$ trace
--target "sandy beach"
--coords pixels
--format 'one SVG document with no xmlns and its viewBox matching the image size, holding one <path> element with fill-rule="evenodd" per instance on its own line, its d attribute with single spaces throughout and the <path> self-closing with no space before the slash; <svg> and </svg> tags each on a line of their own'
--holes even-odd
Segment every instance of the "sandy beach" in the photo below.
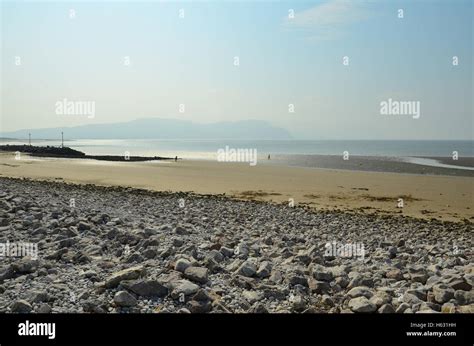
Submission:
<svg viewBox="0 0 474 346">
<path fill-rule="evenodd" d="M 436 219 L 453 221 L 474 220 L 472 209 L 474 205 L 473 193 L 474 181 L 472 177 L 391 173 L 387 172 L 373 172 L 295 167 L 267 164 L 253 166 L 243 163 L 224 163 L 207 161 L 149 162 L 102 162 L 91 160 L 61 159 L 39 159 L 22 155 L 20 160 L 16 160 L 13 153 L 0 153 L 0 174 L 4 177 L 24 177 L 43 180 L 50 180 L 107 186 L 125 186 L 148 189 L 156 191 L 191 192 L 202 194 L 224 194 L 235 198 L 266 201 L 312 207 L 317 210 L 341 210 L 364 213 L 397 214 L 426 219 Z M 399 198 L 403 199 L 403 208 L 399 208 Z"/>
</svg>

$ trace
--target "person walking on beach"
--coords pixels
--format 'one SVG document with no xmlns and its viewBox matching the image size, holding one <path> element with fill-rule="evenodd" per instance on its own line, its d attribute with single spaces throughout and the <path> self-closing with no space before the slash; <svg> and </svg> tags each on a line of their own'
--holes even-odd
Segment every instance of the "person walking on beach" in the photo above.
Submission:
<svg viewBox="0 0 474 346">
<path fill-rule="evenodd" d="M 268 154 L 268 160 L 270 160 L 270 154 Z"/>
<path fill-rule="evenodd" d="M 175 158 L 175 162 L 177 162 L 178 157 L 176 155 Z"/>
</svg>

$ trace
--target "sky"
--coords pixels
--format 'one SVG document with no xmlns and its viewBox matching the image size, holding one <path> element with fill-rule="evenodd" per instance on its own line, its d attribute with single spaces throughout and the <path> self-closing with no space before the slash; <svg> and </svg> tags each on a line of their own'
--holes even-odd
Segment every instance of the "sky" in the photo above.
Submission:
<svg viewBox="0 0 474 346">
<path fill-rule="evenodd" d="M 474 139 L 473 110 L 473 2 L 460 0 L 360 1 L 328 0 L 324 1 L 241 1 L 133 2 L 1 1 L 1 108 L 0 131 L 122 122 L 140 118 L 156 117 L 188 120 L 201 123 L 258 119 L 286 129 L 297 139 Z M 58 114 L 55 104 L 65 99 L 71 102 L 84 101 L 94 103 L 95 116 Z M 381 114 L 381 103 L 388 100 L 418 103 L 420 111 L 418 118 L 408 114 Z M 453 57 L 457 57 L 457 65 L 453 65 Z"/>
</svg>

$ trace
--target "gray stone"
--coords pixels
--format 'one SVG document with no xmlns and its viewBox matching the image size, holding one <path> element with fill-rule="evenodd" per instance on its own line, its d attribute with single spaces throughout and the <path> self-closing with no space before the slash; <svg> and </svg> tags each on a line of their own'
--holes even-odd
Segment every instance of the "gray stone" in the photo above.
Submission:
<svg viewBox="0 0 474 346">
<path fill-rule="evenodd" d="M 371 298 L 373 296 L 373 292 L 367 287 L 361 286 L 357 287 L 355 287 L 350 290 L 349 291 L 347 294 L 349 297 L 354 298 L 358 297 L 363 296 L 367 298 Z"/>
<path fill-rule="evenodd" d="M 121 283 L 123 287 L 140 296 L 149 297 L 165 297 L 168 293 L 168 288 L 163 285 L 155 280 L 136 280 L 138 281 L 127 282 L 125 281 Z"/>
<path fill-rule="evenodd" d="M 392 305 L 388 304 L 384 304 L 379 308 L 377 312 L 380 313 L 395 313 L 395 310 Z"/>
<path fill-rule="evenodd" d="M 177 225 L 179 226 L 175 227 L 174 232 L 179 235 L 188 235 L 189 233 L 183 226 Z"/>
<path fill-rule="evenodd" d="M 222 246 L 220 249 L 220 252 L 226 257 L 232 257 L 234 253 L 234 250 L 230 248 Z"/>
<path fill-rule="evenodd" d="M 26 274 L 35 272 L 38 268 L 39 264 L 39 260 L 33 259 L 29 257 L 25 257 L 20 260 L 12 264 L 12 267 L 16 274 L 17 273 L 22 274 Z"/>
<path fill-rule="evenodd" d="M 32 311 L 32 306 L 25 300 L 17 300 L 12 304 L 10 308 L 12 313 L 28 313 Z"/>
<path fill-rule="evenodd" d="M 442 304 L 448 301 L 453 298 L 454 298 L 454 295 L 455 291 L 451 288 L 448 286 L 444 284 L 438 284 L 434 286 L 433 287 L 433 292 L 435 301 Z"/>
<path fill-rule="evenodd" d="M 271 263 L 267 261 L 263 261 L 260 265 L 258 270 L 256 273 L 257 276 L 261 278 L 265 278 L 270 277 L 272 269 L 272 267 Z"/>
<path fill-rule="evenodd" d="M 48 314 L 52 312 L 52 310 L 51 306 L 46 303 L 42 303 L 36 310 L 37 313 L 44 314 Z"/>
<path fill-rule="evenodd" d="M 376 311 L 377 309 L 376 305 L 370 302 L 366 297 L 362 296 L 359 297 L 355 298 L 354 298 L 349 301 L 349 307 L 353 312 L 364 313 L 368 313 Z"/>
<path fill-rule="evenodd" d="M 299 295 L 292 297 L 291 301 L 292 305 L 292 309 L 297 312 L 300 312 L 306 309 L 306 303 L 303 297 Z"/>
<path fill-rule="evenodd" d="M 255 302 L 262 300 L 264 297 L 264 292 L 258 291 L 251 291 L 247 290 L 243 292 L 242 296 L 251 304 L 252 304 Z"/>
<path fill-rule="evenodd" d="M 112 288 L 117 287 L 120 283 L 121 281 L 126 280 L 133 280 L 138 278 L 143 275 L 144 275 L 145 271 L 143 266 L 136 266 L 130 268 L 119 271 L 112 274 L 105 282 L 105 287 L 108 288 Z"/>
<path fill-rule="evenodd" d="M 312 273 L 314 278 L 319 281 L 326 281 L 328 282 L 332 280 L 333 278 L 333 276 L 332 272 L 325 270 L 327 269 L 320 265 L 315 265 L 313 268 Z"/>
<path fill-rule="evenodd" d="M 129 293 L 125 291 L 120 291 L 115 294 L 114 299 L 113 299 L 115 304 L 120 307 L 131 307 L 137 305 L 137 301 L 135 297 Z"/>
<path fill-rule="evenodd" d="M 91 225 L 90 224 L 83 221 L 80 221 L 77 226 L 77 229 L 80 231 L 86 231 L 91 229 Z"/>
<path fill-rule="evenodd" d="M 218 263 L 222 262 L 224 260 L 224 256 L 220 251 L 216 250 L 211 250 L 206 256 L 207 259 L 212 259 Z"/>
<path fill-rule="evenodd" d="M 174 287 L 171 294 L 172 298 L 177 299 L 181 297 L 181 294 L 185 295 L 183 296 L 188 296 L 194 294 L 199 291 L 199 286 L 187 280 L 181 280 L 179 281 L 173 285 Z"/>
<path fill-rule="evenodd" d="M 203 284 L 207 282 L 208 280 L 208 268 L 202 267 L 198 267 L 190 266 L 184 271 L 184 275 L 187 279 Z"/>
<path fill-rule="evenodd" d="M 30 293 L 28 297 L 28 301 L 33 302 L 31 303 L 45 302 L 50 300 L 49 294 L 45 291 L 34 291 Z"/>
<path fill-rule="evenodd" d="M 192 313 L 206 313 L 211 311 L 212 309 L 212 303 L 209 301 L 200 301 L 192 300 L 187 303 L 188 310 Z"/>
<path fill-rule="evenodd" d="M 404 313 L 405 311 L 406 310 L 410 308 L 410 305 L 406 303 L 401 303 L 403 304 L 400 304 L 397 308 L 395 312 L 398 313 Z"/>
<path fill-rule="evenodd" d="M 191 262 L 186 259 L 182 258 L 176 261 L 174 269 L 177 271 L 181 272 L 185 273 L 184 272 L 187 268 L 191 266 Z"/>
<path fill-rule="evenodd" d="M 461 305 L 465 305 L 474 304 L 474 291 L 470 290 L 472 291 L 457 290 L 454 294 L 454 297 L 459 304 Z"/>
<path fill-rule="evenodd" d="M 318 294 L 322 294 L 327 293 L 331 291 L 331 287 L 329 283 L 324 281 L 321 281 L 311 280 L 309 284 L 309 287 L 311 291 Z"/>
<path fill-rule="evenodd" d="M 256 274 L 257 269 L 256 264 L 250 261 L 245 261 L 239 268 L 237 272 L 241 275 L 248 277 L 251 277 Z"/>
</svg>

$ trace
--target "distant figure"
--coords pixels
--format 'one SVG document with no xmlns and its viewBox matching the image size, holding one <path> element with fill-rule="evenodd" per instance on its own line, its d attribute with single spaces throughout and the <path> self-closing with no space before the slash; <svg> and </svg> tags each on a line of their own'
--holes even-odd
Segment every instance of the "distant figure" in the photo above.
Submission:
<svg viewBox="0 0 474 346">
<path fill-rule="evenodd" d="M 176 155 L 175 158 L 175 162 L 177 162 L 178 157 Z"/>
<path fill-rule="evenodd" d="M 270 154 L 268 154 L 268 160 L 270 160 Z"/>
</svg>

